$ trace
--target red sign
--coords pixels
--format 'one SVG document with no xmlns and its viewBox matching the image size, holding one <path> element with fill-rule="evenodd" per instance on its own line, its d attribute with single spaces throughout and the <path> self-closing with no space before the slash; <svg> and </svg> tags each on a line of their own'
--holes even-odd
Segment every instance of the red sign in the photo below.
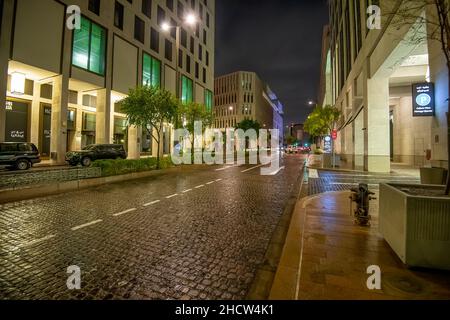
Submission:
<svg viewBox="0 0 450 320">
<path fill-rule="evenodd" d="M 337 130 L 336 129 L 332 131 L 332 135 L 331 135 L 333 140 L 337 140 L 338 134 Z"/>
</svg>

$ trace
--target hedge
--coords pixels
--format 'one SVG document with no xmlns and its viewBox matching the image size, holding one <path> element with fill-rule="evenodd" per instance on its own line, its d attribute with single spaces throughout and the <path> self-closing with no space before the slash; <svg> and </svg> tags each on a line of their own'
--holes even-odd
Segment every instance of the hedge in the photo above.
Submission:
<svg viewBox="0 0 450 320">
<path fill-rule="evenodd" d="M 102 176 L 112 176 L 133 173 L 149 171 L 156 170 L 157 164 L 157 158 L 143 158 L 145 159 L 133 160 L 124 160 L 120 159 L 116 160 L 98 160 L 93 162 L 92 166 L 101 168 L 102 172 Z M 160 169 L 165 169 L 173 166 L 173 164 L 170 157 L 165 157 L 160 160 Z"/>
</svg>

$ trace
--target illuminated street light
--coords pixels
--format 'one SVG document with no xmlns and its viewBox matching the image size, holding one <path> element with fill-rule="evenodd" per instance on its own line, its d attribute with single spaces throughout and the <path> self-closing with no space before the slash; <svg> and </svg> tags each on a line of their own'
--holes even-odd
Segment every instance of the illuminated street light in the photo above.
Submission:
<svg viewBox="0 0 450 320">
<path fill-rule="evenodd" d="M 170 30 L 171 26 L 170 27 L 169 23 L 165 22 L 161 25 L 161 27 L 164 32 L 168 32 Z"/>
<path fill-rule="evenodd" d="M 185 20 L 186 24 L 187 24 L 191 26 L 195 25 L 197 22 L 197 17 L 193 14 L 188 14 L 185 18 Z"/>
</svg>

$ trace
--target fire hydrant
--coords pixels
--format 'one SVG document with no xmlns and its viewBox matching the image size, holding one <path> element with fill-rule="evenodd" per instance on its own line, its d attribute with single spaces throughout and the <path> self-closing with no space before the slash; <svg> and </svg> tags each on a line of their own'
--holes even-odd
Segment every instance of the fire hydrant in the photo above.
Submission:
<svg viewBox="0 0 450 320">
<path fill-rule="evenodd" d="M 351 189 L 352 193 L 350 197 L 351 201 L 351 209 L 353 209 L 352 202 L 355 202 L 357 206 L 354 212 L 355 223 L 361 226 L 370 226 L 371 217 L 369 213 L 370 205 L 370 201 L 376 199 L 375 197 L 371 197 L 376 193 L 371 192 L 367 184 L 361 183 L 358 188 Z"/>
</svg>

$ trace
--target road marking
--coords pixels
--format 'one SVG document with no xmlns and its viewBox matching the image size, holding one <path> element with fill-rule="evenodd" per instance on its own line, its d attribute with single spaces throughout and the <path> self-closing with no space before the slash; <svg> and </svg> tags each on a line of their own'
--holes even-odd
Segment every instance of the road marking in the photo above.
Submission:
<svg viewBox="0 0 450 320">
<path fill-rule="evenodd" d="M 72 231 L 76 231 L 83 228 L 91 226 L 97 224 L 101 222 L 103 222 L 103 220 L 96 220 L 79 226 L 78 226 L 71 228 Z"/>
<path fill-rule="evenodd" d="M 214 181 L 218 182 L 223 180 L 222 179 L 217 179 Z"/>
<path fill-rule="evenodd" d="M 284 165 L 283 167 L 281 167 L 277 170 L 268 174 L 269 175 L 274 175 L 272 176 L 276 175 L 281 171 L 285 169 Z"/>
<path fill-rule="evenodd" d="M 240 172 L 243 173 L 244 173 L 255 169 L 261 167 L 265 165 L 263 164 L 257 166 L 244 170 Z"/>
<path fill-rule="evenodd" d="M 196 186 L 195 189 L 197 189 L 205 187 L 205 185 L 198 185 L 200 186 Z"/>
<path fill-rule="evenodd" d="M 115 217 L 123 215 L 137 210 L 136 208 L 131 208 L 133 209 L 129 209 L 112 215 Z"/>
<path fill-rule="evenodd" d="M 178 194 L 172 194 L 174 195 L 167 196 L 166 199 L 170 199 L 174 197 L 178 196 Z"/>
<path fill-rule="evenodd" d="M 187 193 L 193 191 L 193 189 L 188 189 L 186 190 L 185 190 L 181 193 Z"/>
<path fill-rule="evenodd" d="M 205 184 L 208 185 L 215 183 L 215 181 L 211 181 L 207 183 Z"/>
<path fill-rule="evenodd" d="M 24 248 L 32 246 L 37 244 L 51 239 L 55 237 L 55 235 L 51 235 L 47 236 L 43 238 L 31 241 L 21 246 L 22 247 Z"/>
<path fill-rule="evenodd" d="M 233 166 L 228 166 L 214 170 L 217 171 L 221 171 L 236 167 L 239 165 L 231 165 Z"/>
<path fill-rule="evenodd" d="M 153 205 L 160 202 L 160 200 L 155 200 L 155 201 L 145 204 L 142 206 L 147 207 Z"/>
</svg>

